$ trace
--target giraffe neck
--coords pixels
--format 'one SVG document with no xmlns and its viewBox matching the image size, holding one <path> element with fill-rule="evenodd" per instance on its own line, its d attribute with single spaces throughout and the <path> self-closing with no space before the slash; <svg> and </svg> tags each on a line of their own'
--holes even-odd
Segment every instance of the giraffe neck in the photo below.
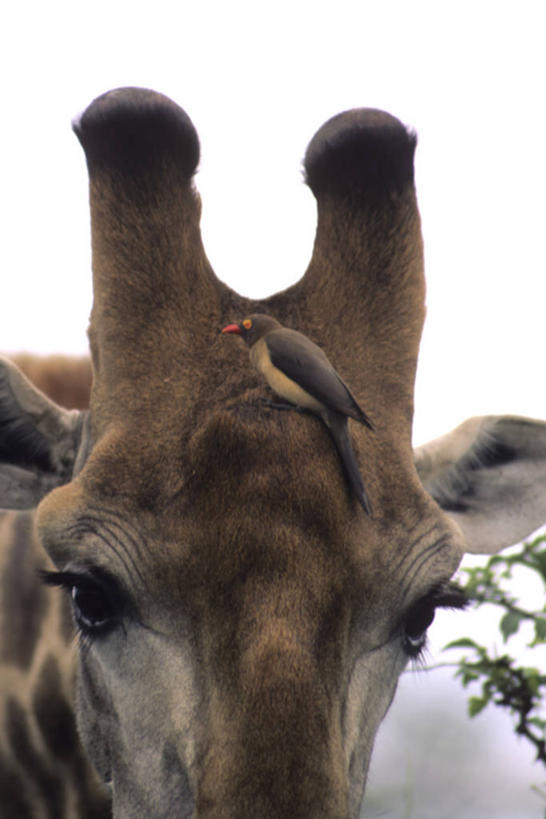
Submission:
<svg viewBox="0 0 546 819">
<path fill-rule="evenodd" d="M 39 572 L 51 567 L 34 534 L 32 512 L 0 513 L 0 677 L 2 681 L 0 689 L 0 819 L 54 817 L 58 819 L 104 819 L 111 814 L 109 801 L 81 746 L 76 727 L 73 704 L 74 680 L 75 634 L 68 602 L 64 596 L 42 584 Z"/>
</svg>

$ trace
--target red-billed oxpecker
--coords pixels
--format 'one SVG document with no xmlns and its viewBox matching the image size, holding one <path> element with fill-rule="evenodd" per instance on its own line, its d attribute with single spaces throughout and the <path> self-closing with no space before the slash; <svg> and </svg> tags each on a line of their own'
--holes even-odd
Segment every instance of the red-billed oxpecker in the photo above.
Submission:
<svg viewBox="0 0 546 819">
<path fill-rule="evenodd" d="M 348 428 L 348 416 L 373 430 L 372 424 L 321 348 L 301 333 L 283 326 L 272 317 L 262 314 L 255 314 L 236 324 L 231 324 L 223 328 L 222 333 L 240 335 L 248 346 L 251 362 L 264 377 L 275 393 L 290 402 L 291 408 L 299 408 L 310 411 L 320 417 L 329 430 L 340 457 L 349 482 L 357 498 L 367 513 L 371 515 L 371 508 L 352 446 Z"/>
</svg>

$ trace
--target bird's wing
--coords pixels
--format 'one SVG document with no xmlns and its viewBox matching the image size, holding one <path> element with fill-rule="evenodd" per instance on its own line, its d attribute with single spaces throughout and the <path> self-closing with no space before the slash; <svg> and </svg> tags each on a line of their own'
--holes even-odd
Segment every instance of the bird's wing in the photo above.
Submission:
<svg viewBox="0 0 546 819">
<path fill-rule="evenodd" d="M 267 333 L 265 339 L 272 364 L 317 400 L 328 408 L 366 424 L 371 427 L 369 420 L 352 395 L 350 391 L 336 371 L 320 347 L 298 332 L 284 328 Z"/>
</svg>

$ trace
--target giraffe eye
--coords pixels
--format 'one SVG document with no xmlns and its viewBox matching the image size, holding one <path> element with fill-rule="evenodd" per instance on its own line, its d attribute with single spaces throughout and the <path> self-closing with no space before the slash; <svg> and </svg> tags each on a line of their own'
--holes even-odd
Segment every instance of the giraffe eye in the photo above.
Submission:
<svg viewBox="0 0 546 819">
<path fill-rule="evenodd" d="M 46 584 L 63 588 L 69 592 L 75 621 L 78 628 L 84 637 L 94 637 L 103 636 L 118 625 L 123 613 L 123 596 L 118 592 L 116 582 L 110 577 L 97 576 L 93 573 L 65 572 L 44 572 L 43 577 Z"/>
<path fill-rule="evenodd" d="M 411 610 L 406 622 L 404 632 L 404 647 L 407 654 L 411 657 L 415 657 L 419 655 L 425 646 L 427 635 L 427 631 L 434 619 L 436 606 L 433 601 L 425 599 Z"/>
<path fill-rule="evenodd" d="M 462 609 L 467 605 L 468 600 L 463 590 L 454 583 L 448 583 L 433 589 L 413 605 L 406 616 L 403 631 L 403 643 L 405 652 L 409 657 L 416 658 L 422 653 L 426 643 L 428 629 L 434 620 L 437 608 Z"/>
<path fill-rule="evenodd" d="M 74 615 L 76 621 L 80 629 L 84 632 L 95 634 L 107 631 L 114 623 L 116 619 L 115 607 L 107 594 L 100 587 L 84 584 L 71 586 L 71 597 Z"/>
</svg>

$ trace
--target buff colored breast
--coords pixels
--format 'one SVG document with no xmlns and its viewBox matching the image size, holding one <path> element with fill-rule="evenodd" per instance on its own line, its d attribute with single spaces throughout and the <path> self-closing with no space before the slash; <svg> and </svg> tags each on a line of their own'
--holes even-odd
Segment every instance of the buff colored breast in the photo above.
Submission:
<svg viewBox="0 0 546 819">
<path fill-rule="evenodd" d="M 291 379 L 286 376 L 282 371 L 272 364 L 266 341 L 263 337 L 254 344 L 250 351 L 250 359 L 253 365 L 264 377 L 276 394 L 294 404 L 321 414 L 324 409 L 323 405 Z"/>
</svg>

